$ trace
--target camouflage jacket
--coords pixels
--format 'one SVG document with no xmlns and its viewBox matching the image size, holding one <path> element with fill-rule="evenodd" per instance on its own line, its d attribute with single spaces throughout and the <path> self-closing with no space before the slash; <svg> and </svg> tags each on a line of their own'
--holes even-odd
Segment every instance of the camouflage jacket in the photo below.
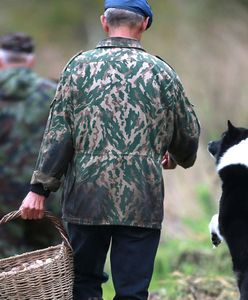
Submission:
<svg viewBox="0 0 248 300">
<path fill-rule="evenodd" d="M 145 52 L 137 41 L 123 38 L 109 38 L 99 43 L 96 49 L 76 55 L 67 65 L 63 71 L 56 95 L 51 106 L 50 114 L 35 171 L 31 180 L 32 184 L 42 184 L 44 189 L 54 191 L 59 187 L 61 175 L 65 174 L 63 205 L 63 216 L 65 220 L 72 223 L 101 225 L 110 224 L 160 228 L 163 217 L 163 201 L 164 197 L 161 158 L 168 149 L 183 168 L 192 166 L 196 157 L 200 127 L 192 106 L 185 96 L 183 88 L 176 73 L 163 61 Z"/>
<path fill-rule="evenodd" d="M 53 82 L 40 77 L 30 69 L 24 68 L 9 68 L 4 70 L 0 70 L 0 192 L 6 191 L 6 184 L 13 191 L 16 187 L 12 184 L 25 185 L 27 191 L 29 187 L 29 181 L 34 169 L 42 138 L 45 128 L 49 112 L 49 105 L 55 94 L 56 88 L 56 84 Z M 25 195 L 19 195 L 20 198 Z"/>
</svg>

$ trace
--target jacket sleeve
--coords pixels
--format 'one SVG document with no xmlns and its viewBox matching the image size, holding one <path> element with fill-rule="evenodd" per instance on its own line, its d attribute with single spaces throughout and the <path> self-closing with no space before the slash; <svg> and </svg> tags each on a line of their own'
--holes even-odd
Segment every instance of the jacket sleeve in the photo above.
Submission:
<svg viewBox="0 0 248 300">
<path fill-rule="evenodd" d="M 184 168 L 188 168 L 192 166 L 195 162 L 197 153 L 200 133 L 200 126 L 199 122 L 192 105 L 189 101 L 186 96 L 182 85 L 178 77 L 173 80 L 174 88 L 173 86 L 174 92 L 173 91 L 174 99 L 174 106 L 173 111 L 174 127 L 172 139 L 168 150 L 174 159 L 178 164 Z"/>
<path fill-rule="evenodd" d="M 35 170 L 31 180 L 31 186 L 43 185 L 42 186 L 44 190 L 55 191 L 60 187 L 60 179 L 65 173 L 74 153 L 72 132 L 73 128 L 73 107 L 72 105 L 70 85 L 71 76 L 64 71 L 61 77 L 54 99 L 51 104 L 49 116 L 43 138 Z"/>
</svg>

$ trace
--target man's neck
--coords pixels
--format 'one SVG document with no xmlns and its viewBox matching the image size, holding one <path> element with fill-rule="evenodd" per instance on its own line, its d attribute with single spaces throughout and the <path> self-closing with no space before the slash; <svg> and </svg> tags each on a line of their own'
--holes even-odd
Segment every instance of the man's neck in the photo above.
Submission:
<svg viewBox="0 0 248 300">
<path fill-rule="evenodd" d="M 125 27 L 119 27 L 115 29 L 113 28 L 109 31 L 108 35 L 110 38 L 113 37 L 119 37 L 133 39 L 140 41 L 141 39 L 141 33 L 136 30 L 133 30 L 129 28 Z"/>
</svg>

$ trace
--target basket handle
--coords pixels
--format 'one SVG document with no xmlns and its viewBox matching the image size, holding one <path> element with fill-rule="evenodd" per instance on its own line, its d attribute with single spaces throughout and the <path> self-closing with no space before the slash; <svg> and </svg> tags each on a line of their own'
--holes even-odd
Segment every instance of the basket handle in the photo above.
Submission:
<svg viewBox="0 0 248 300">
<path fill-rule="evenodd" d="M 72 250 L 67 234 L 62 223 L 60 219 L 56 217 L 51 213 L 49 211 L 45 211 L 44 213 L 44 217 L 48 219 L 60 233 L 62 239 L 67 247 L 68 247 Z M 17 210 L 9 213 L 2 217 L 2 218 L 0 221 L 0 225 L 7 223 L 12 220 L 19 218 L 21 216 L 21 212 L 19 209 L 17 212 Z"/>
</svg>

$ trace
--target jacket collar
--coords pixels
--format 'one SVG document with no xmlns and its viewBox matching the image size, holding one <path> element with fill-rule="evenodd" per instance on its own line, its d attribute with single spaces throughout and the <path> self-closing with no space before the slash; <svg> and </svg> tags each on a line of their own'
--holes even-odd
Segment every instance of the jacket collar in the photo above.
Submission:
<svg viewBox="0 0 248 300">
<path fill-rule="evenodd" d="M 95 48 L 131 48 L 138 49 L 144 51 L 145 51 L 138 40 L 128 38 L 118 37 L 114 37 L 110 38 L 107 38 L 98 43 L 97 47 Z"/>
</svg>

